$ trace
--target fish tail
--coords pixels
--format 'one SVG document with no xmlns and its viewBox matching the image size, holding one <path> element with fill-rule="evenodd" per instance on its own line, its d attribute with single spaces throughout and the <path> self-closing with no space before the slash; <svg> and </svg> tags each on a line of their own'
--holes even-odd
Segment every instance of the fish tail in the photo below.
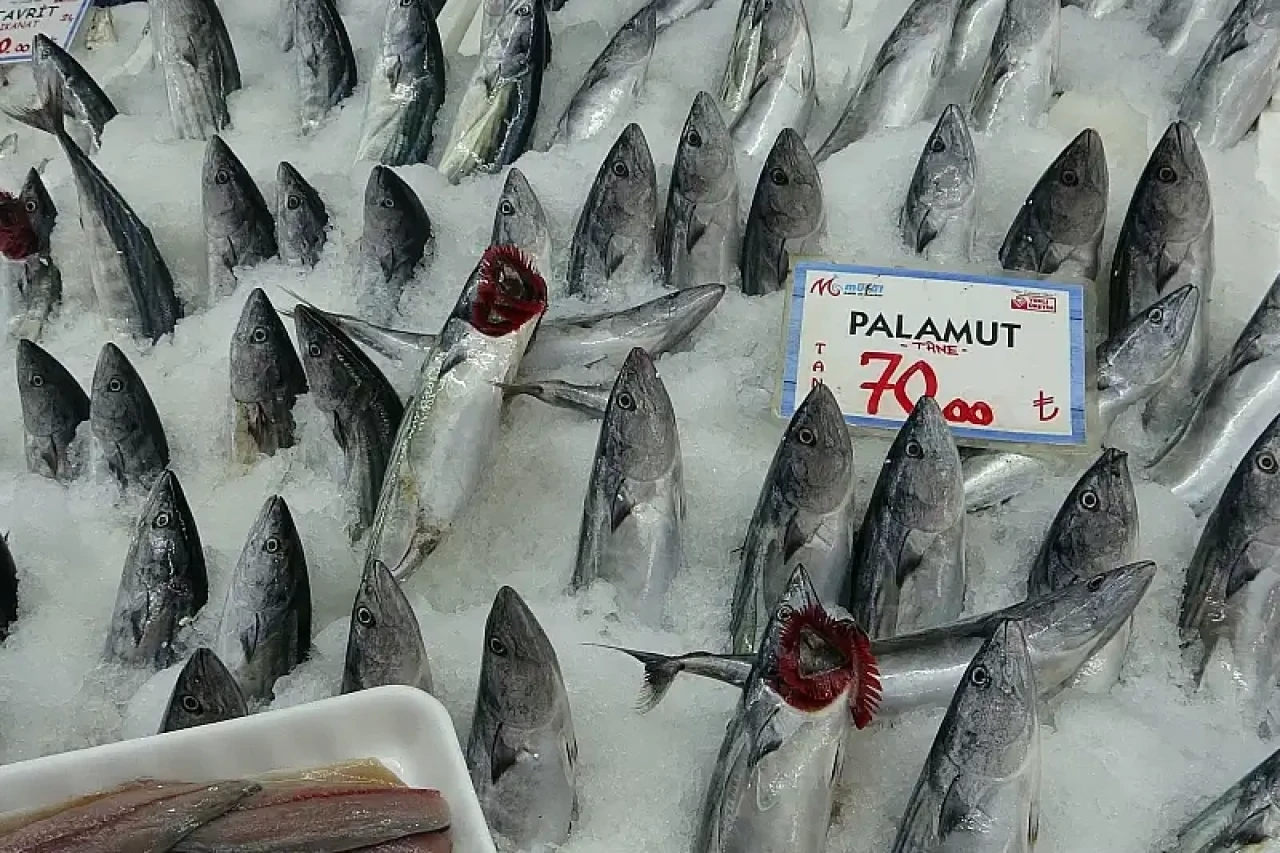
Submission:
<svg viewBox="0 0 1280 853">
<path fill-rule="evenodd" d="M 38 105 L 34 108 L 28 107 L 14 109 L 4 108 L 4 113 L 15 120 L 28 126 L 60 138 L 65 135 L 63 93 L 60 85 L 55 81 L 51 81 L 42 88 Z"/>
<path fill-rule="evenodd" d="M 533 383 L 516 383 L 494 382 L 493 385 L 503 391 L 505 399 L 521 395 L 539 396 L 541 392 L 541 386 Z"/>
<path fill-rule="evenodd" d="M 589 643 L 589 645 L 615 650 L 633 657 L 644 665 L 644 683 L 637 698 L 636 708 L 639 713 L 646 713 L 654 708 L 665 696 L 675 679 L 685 668 L 685 663 L 681 658 L 655 653 L 602 644 Z"/>
</svg>

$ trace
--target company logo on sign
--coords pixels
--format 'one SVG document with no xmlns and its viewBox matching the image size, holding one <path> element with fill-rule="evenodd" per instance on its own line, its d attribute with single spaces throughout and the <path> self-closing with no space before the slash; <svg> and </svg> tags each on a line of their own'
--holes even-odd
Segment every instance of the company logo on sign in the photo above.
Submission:
<svg viewBox="0 0 1280 853">
<path fill-rule="evenodd" d="M 842 295 L 865 296 L 882 296 L 884 292 L 884 284 L 865 282 L 837 283 L 834 275 L 815 279 L 808 290 L 810 294 L 838 297 Z"/>
<path fill-rule="evenodd" d="M 1012 297 L 1010 306 L 1012 310 L 1017 310 L 1047 313 L 1057 313 L 1057 297 L 1053 295 L 1028 293 L 1019 293 Z"/>
</svg>

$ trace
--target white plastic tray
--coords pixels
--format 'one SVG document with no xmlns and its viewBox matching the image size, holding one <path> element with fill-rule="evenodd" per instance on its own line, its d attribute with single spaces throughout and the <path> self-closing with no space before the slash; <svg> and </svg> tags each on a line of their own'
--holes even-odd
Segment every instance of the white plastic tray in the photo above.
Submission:
<svg viewBox="0 0 1280 853">
<path fill-rule="evenodd" d="M 468 773 L 450 716 L 440 702 L 425 692 L 410 687 L 384 686 L 280 710 L 270 711 L 235 720 L 69 752 L 0 767 L 0 813 L 47 806 L 142 777 L 200 782 L 232 778 L 249 778 L 276 771 L 313 768 L 359 759 L 378 759 L 410 786 L 440 789 L 451 809 L 453 849 L 458 853 L 496 853 Z"/>
</svg>

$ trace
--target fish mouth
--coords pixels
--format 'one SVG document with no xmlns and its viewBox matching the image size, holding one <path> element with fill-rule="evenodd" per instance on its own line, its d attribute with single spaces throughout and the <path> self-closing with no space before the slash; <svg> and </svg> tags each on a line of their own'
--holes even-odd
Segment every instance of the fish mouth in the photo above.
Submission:
<svg viewBox="0 0 1280 853">
<path fill-rule="evenodd" d="M 786 618 L 779 643 L 777 674 L 771 685 L 787 703 L 798 710 L 811 712 L 824 709 L 847 692 L 850 712 L 856 727 L 862 729 L 870 723 L 879 705 L 881 691 L 877 664 L 867 635 L 852 619 L 835 619 L 818 603 L 793 612 Z"/>
<path fill-rule="evenodd" d="M 492 336 L 502 336 L 521 328 L 531 319 L 542 314 L 547 306 L 547 287 L 544 278 L 537 272 L 530 257 L 518 247 L 511 245 L 495 245 L 487 249 L 481 259 L 477 297 L 472 306 L 472 325 L 483 333 Z"/>
</svg>

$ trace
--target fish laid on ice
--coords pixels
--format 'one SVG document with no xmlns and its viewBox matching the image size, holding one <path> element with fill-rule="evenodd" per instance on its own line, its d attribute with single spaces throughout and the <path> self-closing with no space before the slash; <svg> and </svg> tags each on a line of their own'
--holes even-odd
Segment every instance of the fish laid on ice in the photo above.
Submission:
<svg viewBox="0 0 1280 853">
<path fill-rule="evenodd" d="M 552 268 L 552 242 L 549 224 L 541 202 L 521 170 L 515 166 L 508 170 L 495 212 L 489 245 L 505 245 L 517 247 L 529 257 L 535 270 L 549 272 Z"/>
<path fill-rule="evenodd" d="M 300 115 L 303 132 L 311 132 L 318 128 L 330 111 L 352 94 L 357 82 L 357 72 L 354 52 L 335 0 L 291 0 L 294 6 L 294 56 L 300 96 Z"/>
<path fill-rule="evenodd" d="M 656 32 L 656 12 L 652 5 L 646 4 L 623 24 L 588 70 L 585 78 L 570 101 L 556 131 L 556 139 L 571 142 L 589 139 L 604 131 L 629 110 L 643 89 L 654 47 Z"/>
<path fill-rule="evenodd" d="M 375 562 L 365 568 L 353 606 L 346 650 L 341 693 L 348 693 L 389 684 L 409 685 L 431 693 L 433 684 L 430 665 L 417 618 L 404 592 L 385 565 Z"/>
<path fill-rule="evenodd" d="M 318 263 L 327 240 L 330 220 L 325 204 L 317 192 L 289 162 L 280 161 L 277 171 L 275 218 L 276 240 L 280 258 L 286 262 L 312 267 Z"/>
<path fill-rule="evenodd" d="M 170 697 L 159 733 L 181 730 L 207 724 L 221 722 L 246 716 L 248 711 L 244 695 L 231 673 L 211 649 L 200 647 L 190 657 L 180 672 Z"/>
<path fill-rule="evenodd" d="M 977 160 L 975 147 L 963 111 L 953 104 L 946 107 L 934 127 L 919 158 L 899 214 L 899 226 L 904 243 L 915 252 L 926 256 L 968 261 L 973 254 L 977 195 Z"/>
<path fill-rule="evenodd" d="M 746 224 L 742 244 L 741 271 L 743 293 L 750 296 L 767 295 L 789 285 L 790 255 L 803 253 L 814 246 L 825 223 L 823 187 L 819 172 L 802 139 L 794 130 L 787 128 L 779 134 L 760 172 Z"/>
<path fill-rule="evenodd" d="M 1034 123 L 1047 111 L 1055 92 L 1061 45 L 1061 13 L 1059 0 L 1007 0 L 970 105 L 970 118 L 975 131 L 985 132 L 995 124 L 1010 120 Z"/>
<path fill-rule="evenodd" d="M 242 163 L 221 138 L 215 134 L 207 142 L 202 175 L 202 208 L 207 247 L 209 292 L 207 301 L 211 305 L 234 290 L 237 283 L 236 270 L 253 266 L 277 255 L 274 219 L 263 195 Z"/>
<path fill-rule="evenodd" d="M 103 346 L 93 375 L 90 405 L 90 424 L 92 434 L 111 474 L 126 488 L 136 484 L 149 489 L 170 462 L 170 453 L 166 434 L 149 392 L 131 362 L 115 344 L 108 343 Z"/>
<path fill-rule="evenodd" d="M 150 0 L 150 26 L 155 55 L 164 79 L 174 131 L 178 138 L 203 140 L 229 127 L 231 122 L 226 97 L 242 88 L 241 75 L 236 55 L 216 0 Z"/>
<path fill-rule="evenodd" d="M 293 409 L 296 399 L 308 390 L 305 373 L 281 320 L 262 288 L 255 288 L 249 295 L 232 338 L 229 359 L 230 384 L 233 407 L 232 456 L 243 462 L 252 462 L 258 454 L 273 455 L 279 450 L 295 446 L 296 430 Z"/>
<path fill-rule="evenodd" d="M 363 209 L 363 228 L 360 243 L 359 275 L 357 302 L 360 312 L 375 323 L 387 323 L 396 311 L 406 286 L 411 282 L 420 263 L 434 254 L 434 238 L 431 221 L 417 194 L 396 172 L 386 166 L 378 165 L 372 169 L 366 186 Z"/>
<path fill-rule="evenodd" d="M 90 419 L 90 400 L 77 381 L 57 359 L 29 339 L 19 339 L 16 350 L 17 383 L 24 427 L 24 449 L 28 471 L 65 482 L 77 476 L 83 463 L 83 449 L 73 445 L 80 425 Z"/>
</svg>

